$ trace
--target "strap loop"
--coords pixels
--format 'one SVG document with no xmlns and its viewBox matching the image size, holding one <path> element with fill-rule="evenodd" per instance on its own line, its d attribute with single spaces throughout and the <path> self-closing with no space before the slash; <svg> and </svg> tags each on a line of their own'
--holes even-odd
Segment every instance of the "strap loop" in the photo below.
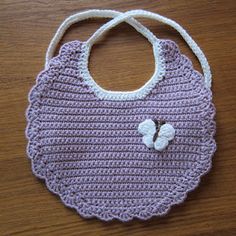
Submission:
<svg viewBox="0 0 236 236">
<path fill-rule="evenodd" d="M 144 17 L 156 20 L 166 24 L 172 27 L 177 30 L 186 42 L 198 59 L 201 65 L 204 74 L 206 87 L 211 88 L 212 78 L 210 67 L 206 58 L 203 52 L 197 44 L 186 31 L 184 28 L 174 21 L 158 14 L 143 10 L 130 10 L 132 11 L 128 11 L 108 22 L 99 28 L 87 41 L 88 46 L 91 47 L 98 39 L 104 33 L 108 30 L 114 27 L 123 21 L 128 19 L 131 17 Z"/>
<path fill-rule="evenodd" d="M 95 17 L 100 17 L 115 18 L 105 24 L 98 29 L 87 41 L 87 44 L 90 48 L 97 41 L 99 37 L 108 30 L 114 27 L 123 21 L 125 21 L 131 25 L 139 32 L 142 34 L 153 44 L 157 39 L 155 35 L 140 23 L 131 17 L 144 17 L 156 20 L 166 24 L 172 27 L 177 30 L 186 42 L 198 59 L 201 65 L 204 74 L 206 87 L 211 88 L 212 78 L 210 67 L 206 58 L 203 52 L 197 44 L 186 31 L 184 28 L 174 21 L 158 14 L 143 10 L 133 10 L 122 13 L 118 11 L 110 10 L 98 10 L 94 9 L 78 13 L 73 15 L 69 17 L 61 24 L 53 38 L 50 43 L 47 51 L 46 56 L 45 68 L 46 68 L 51 58 L 52 58 L 57 45 L 61 39 L 66 30 L 73 24 L 79 21 Z"/>
<path fill-rule="evenodd" d="M 65 32 L 71 25 L 75 23 L 86 19 L 98 17 L 101 18 L 103 17 L 108 18 L 113 18 L 122 15 L 123 13 L 118 11 L 112 10 L 102 10 L 92 9 L 94 10 L 90 10 L 77 13 L 65 19 L 63 23 L 60 26 L 52 39 L 50 43 L 46 53 L 45 64 L 45 68 L 47 68 L 47 66 L 51 58 L 53 57 L 56 47 L 60 41 L 63 36 Z M 140 23 L 134 19 L 130 18 L 125 20 L 139 32 L 145 36 L 151 43 L 154 43 L 157 39 L 155 35 Z"/>
</svg>

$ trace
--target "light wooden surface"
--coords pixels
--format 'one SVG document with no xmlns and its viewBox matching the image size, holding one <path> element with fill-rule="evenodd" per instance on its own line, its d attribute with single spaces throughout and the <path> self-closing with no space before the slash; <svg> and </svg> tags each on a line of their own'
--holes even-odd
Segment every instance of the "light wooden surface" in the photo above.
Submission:
<svg viewBox="0 0 236 236">
<path fill-rule="evenodd" d="M 0 105 L 1 109 L 0 120 L 0 235 L 58 235 L 110 235 L 117 236 L 128 235 L 133 236 L 148 235 L 152 236 L 187 235 L 236 235 L 236 125 L 235 111 L 236 99 L 235 91 L 236 81 L 236 49 L 235 45 L 236 33 L 236 5 L 234 0 L 218 1 L 197 0 L 191 1 L 178 0 L 170 1 L 158 1 L 154 0 L 142 1 L 111 1 L 105 0 L 95 1 L 66 1 L 60 0 L 56 1 L 2 0 L 0 4 L 0 56 L 1 60 L 0 69 Z M 145 9 L 156 12 L 171 18 L 182 24 L 199 44 L 206 54 L 213 71 L 213 86 L 214 100 L 217 110 L 217 138 L 218 149 L 213 162 L 213 167 L 210 173 L 203 178 L 199 188 L 191 193 L 185 203 L 172 209 L 169 215 L 163 218 L 153 218 L 146 222 L 136 220 L 132 222 L 124 224 L 117 221 L 105 223 L 95 219 L 85 220 L 76 214 L 74 210 L 67 208 L 60 202 L 59 198 L 48 191 L 43 183 L 32 175 L 29 161 L 26 156 L 26 140 L 24 134 L 26 123 L 24 114 L 27 106 L 27 94 L 35 82 L 36 75 L 43 69 L 45 52 L 50 40 L 63 19 L 69 15 L 89 8 L 101 8 L 122 10 L 137 9 Z M 93 47 L 90 64 L 91 73 L 97 82 L 106 89 L 119 90 L 129 90 L 138 88 L 152 75 L 154 68 L 153 57 L 151 47 L 145 39 L 129 26 L 124 23 L 109 32 L 103 40 Z M 140 20 L 161 38 L 170 38 L 176 41 L 184 53 L 192 59 L 196 68 L 200 69 L 198 62 L 176 31 L 160 23 L 148 20 Z M 62 42 L 78 39 L 84 40 L 106 20 L 93 20 L 83 22 L 72 26 Z"/>
</svg>

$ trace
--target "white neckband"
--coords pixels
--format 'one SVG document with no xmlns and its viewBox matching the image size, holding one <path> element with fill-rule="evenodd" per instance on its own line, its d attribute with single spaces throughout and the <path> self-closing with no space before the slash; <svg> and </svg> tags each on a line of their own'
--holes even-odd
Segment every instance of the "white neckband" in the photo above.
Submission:
<svg viewBox="0 0 236 236">
<path fill-rule="evenodd" d="M 66 30 L 73 24 L 79 21 L 95 17 L 105 17 L 110 18 L 117 17 L 105 24 L 96 31 L 87 41 L 87 45 L 91 48 L 92 46 L 104 32 L 115 26 L 121 22 L 125 21 L 131 25 L 139 32 L 145 36 L 152 44 L 155 42 L 156 38 L 153 33 L 133 18 L 131 17 L 146 17 L 152 19 L 157 20 L 170 26 L 177 30 L 186 42 L 198 59 L 201 65 L 204 74 L 205 80 L 205 85 L 207 88 L 211 88 L 212 78 L 210 67 L 206 58 L 203 52 L 197 44 L 186 31 L 184 28 L 174 21 L 158 14 L 143 10 L 137 10 L 127 11 L 126 13 L 122 13 L 118 11 L 110 10 L 100 10 L 94 9 L 75 14 L 69 17 L 61 24 L 53 38 L 50 43 L 47 51 L 46 56 L 45 68 L 46 68 L 55 51 L 57 45 L 61 39 Z"/>
<path fill-rule="evenodd" d="M 133 18 L 125 19 L 125 21 L 131 25 L 139 32 L 145 37 L 146 37 L 153 47 L 153 53 L 155 61 L 155 70 L 153 76 L 140 88 L 136 90 L 130 91 L 112 91 L 106 90 L 99 86 L 95 81 L 90 74 L 88 67 L 88 63 L 91 46 L 90 48 L 86 41 L 83 44 L 83 58 L 79 61 L 78 66 L 80 69 L 81 76 L 82 76 L 87 84 L 94 92 L 100 99 L 117 100 L 134 100 L 139 99 L 145 97 L 156 84 L 161 80 L 162 80 L 165 73 L 165 66 L 164 57 L 161 56 L 161 49 L 160 42 L 153 33 Z M 117 17 L 124 14 L 124 13 L 119 12 L 111 10 L 90 10 L 78 13 L 74 15 L 67 18 L 61 25 L 54 36 L 51 42 L 47 51 L 45 68 L 47 68 L 48 64 L 54 53 L 56 47 L 68 27 L 74 23 L 86 19 L 96 17 Z"/>
<path fill-rule="evenodd" d="M 131 17 L 144 17 L 156 20 L 171 26 L 172 27 L 177 30 L 186 42 L 198 59 L 201 65 L 204 74 L 205 80 L 205 86 L 210 89 L 212 81 L 212 77 L 210 67 L 206 58 L 203 52 L 197 44 L 186 31 L 186 30 L 177 23 L 174 21 L 158 14 L 143 10 L 131 10 L 118 16 L 112 20 L 108 22 L 99 28 L 87 41 L 87 45 L 90 47 L 100 38 L 103 33 L 117 25 L 121 22 L 130 18 Z"/>
<path fill-rule="evenodd" d="M 56 47 L 60 41 L 67 29 L 73 24 L 77 22 L 91 18 L 96 18 L 94 17 L 103 18 L 113 18 L 123 14 L 123 13 L 118 11 L 112 10 L 105 10 L 91 9 L 93 10 L 89 10 L 77 13 L 68 17 L 64 21 L 60 26 L 51 41 L 48 48 L 46 53 L 45 64 L 45 68 L 47 68 L 49 62 L 52 57 L 53 57 Z M 152 44 L 156 40 L 156 36 L 150 31 L 140 23 L 134 19 L 129 17 L 129 19 L 125 19 L 126 22 L 131 25 L 139 32 L 147 38 Z"/>
</svg>

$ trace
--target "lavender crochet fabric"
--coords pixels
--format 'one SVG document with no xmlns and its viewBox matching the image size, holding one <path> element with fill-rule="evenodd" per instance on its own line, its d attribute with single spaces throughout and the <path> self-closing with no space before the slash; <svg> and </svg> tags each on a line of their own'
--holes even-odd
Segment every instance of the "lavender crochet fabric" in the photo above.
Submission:
<svg viewBox="0 0 236 236">
<path fill-rule="evenodd" d="M 172 205 L 180 203 L 186 198 L 186 194 L 197 186 L 201 177 L 211 168 L 211 159 L 216 147 L 213 137 L 215 132 L 214 111 L 211 91 L 205 87 L 203 76 L 198 72 L 194 70 L 190 61 L 186 56 L 182 55 L 174 42 L 167 40 L 161 40 L 162 55 L 165 60 L 165 75 L 144 98 L 131 100 L 117 101 L 99 98 L 83 77 L 82 67 L 78 66 L 84 58 L 83 42 L 77 41 L 70 42 L 63 45 L 58 56 L 52 59 L 48 68 L 39 74 L 36 85 L 32 90 L 29 97 L 30 105 L 27 114 L 28 121 L 27 136 L 29 140 L 28 154 L 31 159 L 33 172 L 36 176 L 45 180 L 49 190 L 59 195 L 64 204 L 75 209 L 84 217 L 91 217 L 95 216 L 103 220 L 118 219 L 122 221 L 128 221 L 135 217 L 142 219 L 147 219 L 155 215 L 160 216 L 166 214 Z M 156 119 L 165 120 L 175 128 L 175 137 L 164 151 L 160 152 L 146 147 L 142 141 L 142 137 L 138 132 L 138 125 L 146 119 Z"/>
</svg>

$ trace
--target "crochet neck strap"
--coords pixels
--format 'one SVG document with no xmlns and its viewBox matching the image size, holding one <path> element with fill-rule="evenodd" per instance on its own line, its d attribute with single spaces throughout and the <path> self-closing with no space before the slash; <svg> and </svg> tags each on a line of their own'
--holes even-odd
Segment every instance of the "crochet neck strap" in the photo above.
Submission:
<svg viewBox="0 0 236 236">
<path fill-rule="evenodd" d="M 205 86 L 209 88 L 211 87 L 211 76 L 212 78 L 210 67 L 206 58 L 203 52 L 197 44 L 186 31 L 185 29 L 173 20 L 169 19 L 158 14 L 143 10 L 130 10 L 132 11 L 128 11 L 125 13 L 121 14 L 112 20 L 108 22 L 98 29 L 87 41 L 88 46 L 91 48 L 92 46 L 101 36 L 104 33 L 108 30 L 114 27 L 123 21 L 128 19 L 131 17 L 144 17 L 156 20 L 171 26 L 172 27 L 178 31 L 191 49 L 198 59 L 201 65 L 204 74 L 205 80 Z M 153 39 L 152 35 L 153 35 L 149 30 L 146 36 L 145 34 L 146 37 L 150 38 L 150 39 L 151 43 Z M 143 34 L 147 32 L 148 31 L 143 31 L 143 27 L 141 30 L 137 30 Z M 148 34 L 151 33 L 150 35 Z"/>
<path fill-rule="evenodd" d="M 80 21 L 96 17 L 101 18 L 105 17 L 106 18 L 113 18 L 122 15 L 123 13 L 118 11 L 112 10 L 102 10 L 95 9 L 91 10 L 80 12 L 70 16 L 64 20 L 64 21 L 60 26 L 51 41 L 47 50 L 45 61 L 45 67 L 46 69 L 50 60 L 53 56 L 56 48 L 58 44 L 62 38 L 67 29 L 73 24 Z M 134 19 L 130 17 L 126 17 L 125 21 L 132 26 L 145 37 L 152 43 L 158 39 L 153 35 L 154 34 L 150 31 L 140 23 Z M 98 34 L 94 34 L 94 36 L 98 36 Z"/>
<path fill-rule="evenodd" d="M 143 35 L 153 44 L 157 39 L 151 31 L 150 31 L 140 23 L 131 17 L 144 17 L 156 20 L 171 26 L 179 32 L 186 42 L 198 59 L 201 65 L 204 74 L 206 87 L 210 88 L 211 86 L 212 77 L 210 67 L 206 58 L 203 52 L 197 44 L 186 31 L 184 28 L 174 21 L 158 14 L 143 10 L 133 10 L 122 13 L 118 11 L 110 10 L 100 10 L 94 9 L 75 14 L 69 17 L 61 24 L 53 38 L 50 43 L 47 51 L 46 56 L 45 68 L 46 68 L 51 58 L 52 58 L 57 45 L 63 36 L 66 30 L 73 24 L 79 21 L 96 17 L 115 18 L 108 22 L 101 27 L 87 40 L 87 44 L 90 49 L 93 45 L 101 36 L 104 33 L 108 30 L 114 27 L 123 21 L 125 21 L 131 25 L 139 32 Z"/>
</svg>

